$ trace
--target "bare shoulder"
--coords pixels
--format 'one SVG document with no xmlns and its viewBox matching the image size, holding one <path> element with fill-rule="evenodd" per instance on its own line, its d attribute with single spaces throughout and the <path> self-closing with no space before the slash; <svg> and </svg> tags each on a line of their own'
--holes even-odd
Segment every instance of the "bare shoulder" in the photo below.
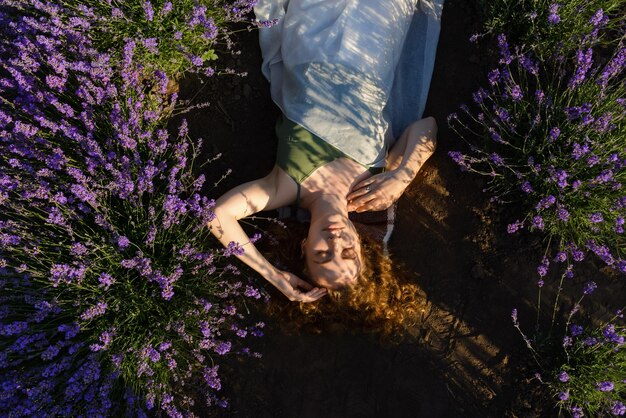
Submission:
<svg viewBox="0 0 626 418">
<path fill-rule="evenodd" d="M 275 164 L 272 170 L 264 179 L 270 192 L 271 199 L 267 209 L 272 209 L 291 204 L 296 199 L 297 193 L 297 186 L 294 180 L 281 168 Z"/>
</svg>

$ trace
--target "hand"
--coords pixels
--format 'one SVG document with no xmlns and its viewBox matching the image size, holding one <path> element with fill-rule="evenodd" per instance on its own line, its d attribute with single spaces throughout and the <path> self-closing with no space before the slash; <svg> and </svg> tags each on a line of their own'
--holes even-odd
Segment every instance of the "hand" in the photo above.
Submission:
<svg viewBox="0 0 626 418">
<path fill-rule="evenodd" d="M 269 281 L 291 301 L 312 302 L 326 295 L 326 289 L 314 287 L 312 285 L 289 272 L 280 270 L 276 270 L 272 277 Z M 303 289 L 304 291 L 300 290 L 299 288 Z"/>
<path fill-rule="evenodd" d="M 386 172 L 379 173 L 364 180 L 355 185 L 347 196 L 348 204 L 348 211 L 354 211 L 359 212 L 384 210 L 388 208 L 399 198 L 410 183 L 412 179 L 402 177 L 398 171 L 394 170 Z"/>
</svg>

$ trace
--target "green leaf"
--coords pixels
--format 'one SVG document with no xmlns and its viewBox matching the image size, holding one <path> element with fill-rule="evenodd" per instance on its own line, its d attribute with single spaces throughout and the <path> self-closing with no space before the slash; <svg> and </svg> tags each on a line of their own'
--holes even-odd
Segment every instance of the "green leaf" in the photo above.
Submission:
<svg viewBox="0 0 626 418">
<path fill-rule="evenodd" d="M 219 57 L 215 54 L 214 50 L 209 50 L 205 52 L 201 57 L 204 61 L 211 60 L 215 60 Z"/>
</svg>

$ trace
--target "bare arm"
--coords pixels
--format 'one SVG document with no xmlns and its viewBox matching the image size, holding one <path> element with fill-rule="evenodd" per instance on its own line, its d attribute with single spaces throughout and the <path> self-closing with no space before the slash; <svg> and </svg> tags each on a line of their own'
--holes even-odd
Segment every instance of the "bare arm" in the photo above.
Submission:
<svg viewBox="0 0 626 418">
<path fill-rule="evenodd" d="M 275 286 L 291 300 L 312 301 L 326 294 L 321 290 L 313 287 L 293 274 L 279 270 L 270 263 L 257 249 L 243 230 L 238 220 L 263 210 L 269 210 L 289 204 L 294 198 L 296 185 L 283 182 L 279 188 L 280 170 L 276 165 L 273 170 L 265 177 L 242 184 L 230 190 L 219 198 L 214 209 L 215 218 L 207 224 L 212 233 L 224 246 L 228 246 L 232 241 L 243 246 L 244 253 L 236 256 Z M 308 291 L 306 294 L 297 289 L 298 285 Z"/>
<path fill-rule="evenodd" d="M 434 152 L 436 145 L 437 124 L 434 118 L 428 117 L 415 122 L 408 127 L 391 149 L 387 157 L 387 171 L 370 177 L 356 184 L 348 195 L 348 210 L 360 212 L 372 210 L 384 210 L 393 204 L 401 195 L 415 177 L 424 163 Z"/>
<path fill-rule="evenodd" d="M 426 160 L 434 153 L 436 146 L 437 125 L 434 117 L 428 117 L 415 122 L 408 127 L 390 150 L 387 159 L 387 171 L 395 171 L 405 179 L 410 179 L 409 182 L 414 178 L 419 170 Z"/>
</svg>

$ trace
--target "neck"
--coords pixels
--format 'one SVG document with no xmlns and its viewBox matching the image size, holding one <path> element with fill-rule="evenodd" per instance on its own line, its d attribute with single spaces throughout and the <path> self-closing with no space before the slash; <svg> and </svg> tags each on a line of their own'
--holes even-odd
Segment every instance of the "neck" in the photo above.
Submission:
<svg viewBox="0 0 626 418">
<path fill-rule="evenodd" d="M 311 214 L 312 219 L 326 218 L 331 215 L 335 214 L 343 216 L 347 218 L 348 216 L 346 194 L 348 193 L 334 194 L 328 194 L 320 192 L 312 194 L 307 206 Z"/>
<path fill-rule="evenodd" d="M 316 171 L 307 181 L 307 193 L 302 195 L 301 205 L 310 211 L 313 219 L 319 219 L 318 216 L 325 217 L 335 214 L 341 214 L 347 218 L 348 214 L 347 209 L 347 196 L 351 186 L 362 170 L 361 166 L 345 158 L 340 158 L 324 166 Z"/>
</svg>

